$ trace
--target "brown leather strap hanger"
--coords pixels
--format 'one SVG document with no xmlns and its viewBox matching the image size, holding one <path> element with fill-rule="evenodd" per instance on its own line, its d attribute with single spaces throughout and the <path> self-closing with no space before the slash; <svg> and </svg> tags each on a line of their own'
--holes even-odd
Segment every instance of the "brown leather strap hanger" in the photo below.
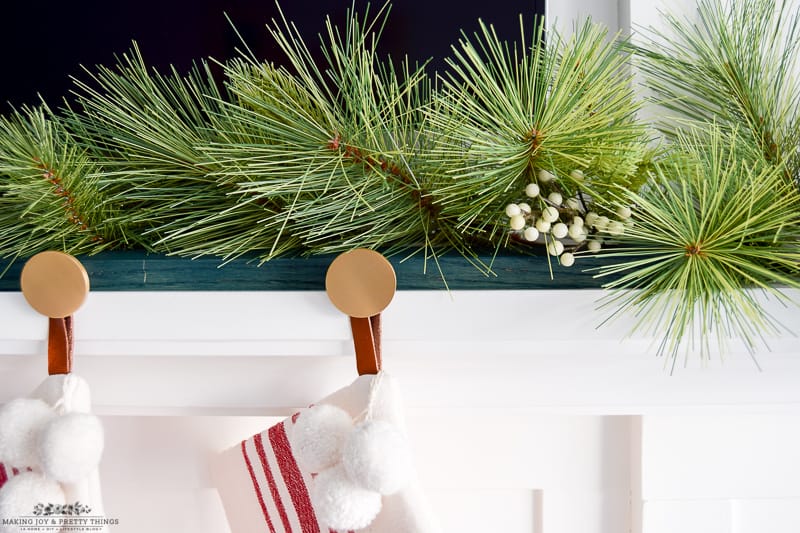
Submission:
<svg viewBox="0 0 800 533">
<path fill-rule="evenodd" d="M 382 369 L 380 314 L 390 303 L 396 291 L 396 276 L 393 268 L 386 258 L 377 252 L 366 249 L 356 249 L 339 255 L 331 264 L 326 275 L 326 291 L 333 304 L 341 311 L 350 316 L 350 321 L 356 357 L 356 362 L 359 375 L 376 374 Z"/>
<path fill-rule="evenodd" d="M 74 256 L 54 251 L 46 251 L 38 254 L 29 259 L 22 271 L 20 280 L 22 293 L 30 305 L 38 312 L 49 317 L 48 348 L 48 371 L 50 375 L 71 373 L 74 343 L 72 314 L 85 302 L 90 287 L 88 275 L 82 264 Z"/>
<path fill-rule="evenodd" d="M 48 347 L 48 375 L 63 374 L 67 374 L 71 373 L 74 347 L 73 329 L 72 327 L 73 319 L 71 315 L 63 318 L 49 318 Z"/>
<path fill-rule="evenodd" d="M 381 370 L 382 366 L 380 336 L 380 313 L 367 318 L 350 317 L 351 328 L 353 337 L 356 357 L 357 369 L 359 375 L 371 374 L 376 374 Z"/>
</svg>

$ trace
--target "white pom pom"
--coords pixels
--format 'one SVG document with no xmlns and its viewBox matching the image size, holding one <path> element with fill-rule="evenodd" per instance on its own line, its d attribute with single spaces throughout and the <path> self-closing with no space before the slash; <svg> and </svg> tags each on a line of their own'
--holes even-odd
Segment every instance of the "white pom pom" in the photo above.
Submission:
<svg viewBox="0 0 800 533">
<path fill-rule="evenodd" d="M 553 204 L 557 206 L 559 206 L 562 204 L 563 198 L 561 194 L 557 192 L 553 191 L 555 192 L 551 192 L 548 196 L 548 201 Z"/>
<path fill-rule="evenodd" d="M 599 216 L 596 212 L 590 211 L 585 216 L 585 224 L 590 227 L 594 225 L 597 220 Z"/>
<path fill-rule="evenodd" d="M 51 480 L 36 472 L 26 472 L 11 478 L 0 490 L 0 517 L 6 521 L 23 516 L 31 516 L 37 504 L 49 505 L 47 504 L 65 505 L 65 496 L 61 487 L 56 481 Z M 23 531 L 30 531 L 30 525 L 16 525 L 7 523 L 0 525 L 0 531 L 7 533 L 15 533 Z"/>
<path fill-rule="evenodd" d="M 529 227 L 524 230 L 524 231 L 523 235 L 526 241 L 531 241 L 531 242 L 536 240 L 539 236 L 539 231 L 534 227 Z"/>
<path fill-rule="evenodd" d="M 326 404 L 320 404 L 303 411 L 297 419 L 291 432 L 291 446 L 296 460 L 301 467 L 308 472 L 317 473 L 340 461 L 343 446 L 348 434 L 352 429 L 352 420 L 349 414 L 341 408 Z"/>
<path fill-rule="evenodd" d="M 517 230 L 521 230 L 525 225 L 525 220 L 523 216 L 518 214 L 511 217 L 509 224 L 511 229 L 516 231 Z"/>
<path fill-rule="evenodd" d="M 588 242 L 587 247 L 590 252 L 599 252 L 602 247 L 602 245 L 600 241 L 596 240 L 592 240 Z"/>
<path fill-rule="evenodd" d="M 410 450 L 406 438 L 396 426 L 386 421 L 374 420 L 358 424 L 351 433 L 345 445 L 342 460 L 347 473 L 358 485 L 385 495 L 393 494 L 408 485 L 413 467 Z"/>
<path fill-rule="evenodd" d="M 525 189 L 525 193 L 528 197 L 533 198 L 537 197 L 540 193 L 540 189 L 537 183 L 531 183 L 527 185 Z"/>
<path fill-rule="evenodd" d="M 0 408 L 0 462 L 19 467 L 31 467 L 39 464 L 36 452 L 36 438 L 39 431 L 45 424 L 55 416 L 54 410 L 41 399 L 20 398 L 11 401 Z"/>
<path fill-rule="evenodd" d="M 630 207 L 625 206 L 621 206 L 616 210 L 616 214 L 622 219 L 624 220 L 630 218 L 632 214 Z"/>
<path fill-rule="evenodd" d="M 48 376 L 37 388 L 32 395 L 33 397 L 40 398 L 53 407 L 58 403 L 63 410 L 59 412 L 81 412 L 88 413 L 91 409 L 91 395 L 88 383 L 83 378 L 73 373 L 68 374 L 59 374 Z"/>
<path fill-rule="evenodd" d="M 532 210 L 530 205 L 527 203 L 518 203 L 519 210 L 520 208 L 521 213 L 526 214 L 530 214 Z"/>
<path fill-rule="evenodd" d="M 102 424 L 96 416 L 84 413 L 70 413 L 53 418 L 40 432 L 38 439 L 38 451 L 42 468 L 46 475 L 56 480 L 66 483 L 76 483 L 88 477 L 98 466 L 104 446 L 104 436 Z"/>
<path fill-rule="evenodd" d="M 368 526 L 375 518 L 381 510 L 382 501 L 379 493 L 357 486 L 348 476 L 343 466 L 339 464 L 332 468 L 322 471 L 314 478 L 310 493 L 312 501 L 317 518 L 331 529 L 339 531 L 358 530 Z"/>
<path fill-rule="evenodd" d="M 580 203 L 578 199 L 574 198 L 567 198 L 566 203 L 567 207 L 573 210 L 578 210 L 580 206 Z"/>
</svg>

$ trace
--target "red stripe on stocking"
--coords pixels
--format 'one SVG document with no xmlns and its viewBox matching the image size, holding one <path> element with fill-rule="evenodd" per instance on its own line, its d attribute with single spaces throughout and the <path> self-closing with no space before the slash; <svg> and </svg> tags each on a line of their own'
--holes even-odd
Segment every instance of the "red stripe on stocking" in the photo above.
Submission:
<svg viewBox="0 0 800 533">
<path fill-rule="evenodd" d="M 254 438 L 255 447 L 261 461 L 262 467 L 267 479 L 272 498 L 277 508 L 286 532 L 292 532 L 291 524 L 273 474 L 268 462 L 264 448 L 263 439 L 261 434 L 257 434 Z"/>
<path fill-rule="evenodd" d="M 254 470 L 246 449 L 246 441 L 241 443 L 242 453 L 247 467 L 260 505 L 266 522 L 269 528 L 270 533 L 276 533 L 273 525 L 268 513 L 259 484 L 256 478 Z"/>
<path fill-rule="evenodd" d="M 303 533 L 320 533 L 319 525 L 311 502 L 309 492 L 298 466 L 293 456 L 286 432 L 285 425 L 281 423 L 274 426 L 268 430 L 269 439 L 286 486 L 288 490 L 298 516 Z"/>
</svg>

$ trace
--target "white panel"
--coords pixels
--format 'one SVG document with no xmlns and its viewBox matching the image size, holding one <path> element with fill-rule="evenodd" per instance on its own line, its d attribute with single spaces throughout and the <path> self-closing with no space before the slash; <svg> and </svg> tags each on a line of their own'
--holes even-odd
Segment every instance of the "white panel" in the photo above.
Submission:
<svg viewBox="0 0 800 533">
<path fill-rule="evenodd" d="M 543 533 L 598 533 L 627 532 L 631 530 L 630 517 L 630 495 L 628 491 L 618 492 L 609 490 L 603 491 L 591 491 L 581 490 L 581 486 L 576 486 L 569 490 L 543 490 L 542 501 Z"/>
<path fill-rule="evenodd" d="M 408 422 L 415 453 L 422 463 L 432 467 L 420 471 L 420 478 L 426 485 L 444 488 L 506 489 L 511 488 L 571 489 L 579 486 L 591 490 L 617 490 L 629 493 L 629 443 L 630 417 L 600 417 L 529 415 L 486 411 L 480 414 L 469 410 L 440 410 L 433 412 L 415 411 Z"/>
<path fill-rule="evenodd" d="M 800 529 L 800 498 L 784 498 L 782 499 L 750 500 L 736 500 L 732 501 L 733 525 L 732 533 L 797 533 Z"/>
<path fill-rule="evenodd" d="M 534 526 L 536 522 L 533 491 L 519 490 L 478 490 L 440 489 L 429 491 L 431 505 L 435 509 L 443 532 L 470 532 L 539 533 Z"/>
<path fill-rule="evenodd" d="M 163 490 L 151 482 L 145 481 L 135 489 L 123 490 L 105 491 L 106 505 L 105 517 L 119 521 L 114 525 L 109 527 L 111 533 L 226 533 L 230 532 L 218 492 L 214 489 L 180 490 Z"/>
<path fill-rule="evenodd" d="M 603 533 L 629 530 L 631 513 L 630 433 L 632 425 L 630 417 L 599 417 L 528 415 L 519 412 L 477 413 L 470 411 L 441 411 L 433 413 L 416 411 L 409 424 L 416 456 L 423 467 L 419 475 L 426 486 L 451 490 L 491 490 L 537 488 L 538 498 L 529 496 L 526 503 L 533 506 L 534 533 Z M 476 531 L 506 531 L 503 527 Z M 459 529 L 444 529 L 448 531 L 463 531 Z"/>
<path fill-rule="evenodd" d="M 566 33 L 572 32 L 574 20 L 581 21 L 587 17 L 591 17 L 594 22 L 601 23 L 607 26 L 612 34 L 620 29 L 619 23 L 618 0 L 547 0 L 546 11 L 548 19 L 551 24 L 555 23 L 561 32 Z"/>
<path fill-rule="evenodd" d="M 77 352 L 89 355 L 318 355 L 351 353 L 347 318 L 334 309 L 323 292 L 181 292 L 177 293 L 101 292 L 90 294 L 86 304 L 76 314 L 75 329 Z M 598 290 L 536 291 L 400 291 L 384 314 L 385 341 L 396 351 L 412 348 L 428 354 L 438 353 L 442 347 L 450 347 L 470 353 L 535 354 L 591 349 L 595 352 L 611 351 L 621 354 L 653 353 L 656 339 L 639 333 L 623 344 L 634 322 L 629 315 L 599 327 L 608 312 L 596 309 L 605 292 Z M 46 335 L 46 321 L 26 305 L 19 293 L 0 293 L 0 312 L 13 320 L 0 321 L 0 354 L 17 354 L 27 345 L 30 353 L 41 353 Z M 792 317 L 800 317 L 800 309 L 774 301 L 766 301 L 767 311 L 781 314 L 789 325 Z M 773 350 L 782 353 L 798 351 L 796 340 L 788 335 L 775 339 Z M 787 290 L 787 297 L 800 302 L 800 290 Z M 742 353 L 741 347 L 733 344 L 732 353 Z"/>
<path fill-rule="evenodd" d="M 227 533 L 228 529 L 219 495 L 212 486 L 208 470 L 208 458 L 214 453 L 274 423 L 275 419 L 260 417 L 102 417 L 106 435 L 106 444 L 101 470 L 106 517 L 119 520 L 119 525 L 110 529 L 115 533 L 170 533 L 181 532 L 204 533 Z"/>
<path fill-rule="evenodd" d="M 643 512 L 643 533 L 732 533 L 731 518 L 731 505 L 729 501 L 723 500 L 701 500 L 695 501 L 673 500 L 665 501 L 651 501 L 645 502 Z M 765 533 L 770 530 L 761 530 L 761 533 Z"/>
<path fill-rule="evenodd" d="M 800 448 L 800 415 L 765 415 L 669 416 L 648 416 L 643 419 L 643 496 L 645 500 L 658 499 L 800 497 L 800 462 L 797 455 Z"/>
<path fill-rule="evenodd" d="M 652 355 L 628 356 L 584 353 L 572 354 L 501 356 L 489 352 L 479 356 L 444 354 L 437 356 L 398 355 L 387 352 L 384 365 L 403 383 L 411 408 L 514 409 L 550 413 L 597 414 L 633 414 L 797 411 L 800 400 L 800 357 L 765 355 L 759 359 L 765 369 L 761 374 L 746 360 L 730 360 L 722 367 L 682 370 L 670 377 Z M 331 357 L 95 357 L 78 355 L 75 370 L 92 383 L 97 409 L 107 414 L 231 414 L 286 413 L 289 408 L 307 405 L 355 377 L 353 356 Z M 0 356 L 0 375 L 15 376 L 0 387 L 0 401 L 27 394 L 42 380 L 47 368 L 44 356 Z"/>
</svg>

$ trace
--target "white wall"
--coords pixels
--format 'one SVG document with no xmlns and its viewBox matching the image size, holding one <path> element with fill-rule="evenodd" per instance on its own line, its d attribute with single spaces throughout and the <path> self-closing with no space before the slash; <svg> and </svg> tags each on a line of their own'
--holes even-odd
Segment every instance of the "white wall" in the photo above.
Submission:
<svg viewBox="0 0 800 533">
<path fill-rule="evenodd" d="M 401 292 L 384 315 L 385 366 L 400 380 L 408 408 L 409 428 L 423 483 L 446 531 L 530 533 L 615 533 L 623 531 L 658 533 L 681 519 L 693 521 L 723 504 L 742 524 L 791 501 L 797 493 L 781 492 L 792 484 L 775 484 L 767 502 L 763 493 L 715 493 L 714 473 L 731 466 L 722 459 L 715 468 L 698 469 L 723 443 L 709 437 L 720 423 L 729 428 L 722 441 L 745 442 L 734 430 L 759 431 L 768 437 L 747 441 L 753 455 L 770 453 L 774 464 L 794 462 L 800 401 L 800 345 L 794 337 L 772 338 L 773 352 L 759 352 L 760 373 L 745 352 L 734 350 L 726 361 L 681 368 L 671 377 L 653 351 L 651 338 L 620 341 L 631 324 L 624 320 L 596 330 L 600 315 L 594 310 L 600 291 L 550 291 Z M 316 400 L 353 379 L 355 372 L 347 321 L 320 293 L 244 293 L 93 293 L 76 316 L 76 371 L 91 381 L 97 411 L 103 415 L 109 439 L 102 472 L 109 515 L 121 521 L 113 533 L 159 532 L 225 532 L 224 515 L 207 471 L 209 456 L 270 425 L 274 420 Z M 44 377 L 46 320 L 32 312 L 19 293 L 0 294 L 0 374 L 4 375 L 0 401 L 28 393 Z M 693 450 L 698 429 L 706 446 L 681 470 L 675 465 Z M 800 323 L 800 311 L 773 306 L 790 323 Z M 752 425 L 742 427 L 735 422 L 741 413 L 750 413 Z M 684 492 L 683 486 L 708 488 L 703 494 Z M 774 450 L 769 443 L 780 438 L 787 444 Z M 686 451 L 667 460 L 673 448 Z M 786 424 L 772 423 L 785 416 Z"/>
<path fill-rule="evenodd" d="M 643 422 L 642 490 L 644 511 L 644 531 L 648 533 L 680 532 L 685 533 L 787 533 L 800 531 L 800 413 L 796 410 L 792 413 L 767 415 L 735 414 L 710 416 L 649 416 Z"/>
<path fill-rule="evenodd" d="M 549 21 L 557 25 L 559 31 L 566 33 L 572 29 L 575 21 L 580 21 L 589 16 L 595 22 L 605 24 L 612 34 L 624 28 L 628 10 L 619 6 L 625 0 L 597 0 L 593 1 L 581 0 L 548 0 L 546 7 L 546 15 Z"/>
</svg>

